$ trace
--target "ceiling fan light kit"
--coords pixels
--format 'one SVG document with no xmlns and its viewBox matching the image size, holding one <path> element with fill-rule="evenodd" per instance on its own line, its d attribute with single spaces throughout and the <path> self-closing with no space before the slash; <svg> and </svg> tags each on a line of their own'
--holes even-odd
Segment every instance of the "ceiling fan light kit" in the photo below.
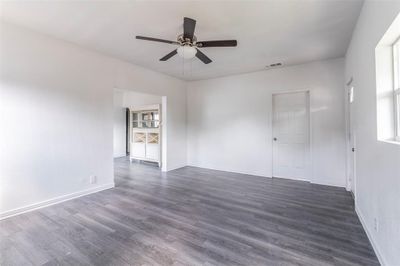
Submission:
<svg viewBox="0 0 400 266">
<path fill-rule="evenodd" d="M 160 61 L 166 61 L 172 57 L 177 54 L 181 57 L 185 59 L 191 59 L 196 57 L 204 63 L 208 64 L 213 61 L 197 48 L 218 47 L 237 47 L 237 40 L 227 40 L 205 41 L 198 41 L 194 33 L 196 24 L 196 20 L 189 18 L 185 17 L 183 26 L 184 32 L 177 37 L 177 41 L 172 41 L 149 37 L 140 36 L 136 36 L 136 39 L 151 41 L 159 42 L 176 45 L 179 45 L 179 47 L 171 52 L 160 59 Z"/>
<path fill-rule="evenodd" d="M 184 45 L 177 48 L 177 52 L 178 56 L 179 56 L 185 59 L 191 59 L 195 57 L 197 52 L 196 48 L 192 47 L 194 46 L 186 45 Z"/>
</svg>

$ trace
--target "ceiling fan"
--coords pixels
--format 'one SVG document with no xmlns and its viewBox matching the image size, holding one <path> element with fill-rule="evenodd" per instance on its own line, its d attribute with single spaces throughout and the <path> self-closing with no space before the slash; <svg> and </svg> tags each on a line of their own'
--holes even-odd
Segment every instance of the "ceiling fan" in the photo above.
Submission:
<svg viewBox="0 0 400 266">
<path fill-rule="evenodd" d="M 177 54 L 181 57 L 185 59 L 190 59 L 196 57 L 202 61 L 203 63 L 208 64 L 213 61 L 197 48 L 218 47 L 233 47 L 237 46 L 237 40 L 224 40 L 202 41 L 197 41 L 197 38 L 194 34 L 196 24 L 196 20 L 190 18 L 184 17 L 184 21 L 183 26 L 184 32 L 177 37 L 177 41 L 172 41 L 149 37 L 140 36 L 136 36 L 136 39 L 166 43 L 170 44 L 179 45 L 179 47 L 171 52 L 160 59 L 160 61 L 165 61 L 169 59 L 173 56 Z"/>
</svg>

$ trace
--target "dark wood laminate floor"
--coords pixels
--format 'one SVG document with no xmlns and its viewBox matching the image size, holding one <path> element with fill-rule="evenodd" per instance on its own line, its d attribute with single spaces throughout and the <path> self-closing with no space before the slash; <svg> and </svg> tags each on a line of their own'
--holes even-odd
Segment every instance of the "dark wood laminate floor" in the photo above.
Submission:
<svg viewBox="0 0 400 266">
<path fill-rule="evenodd" d="M 172 171 L 166 174 L 151 166 L 142 164 L 131 164 L 123 157 L 115 161 L 116 188 L 97 193 L 0 221 L 1 254 L 0 265 L 247 265 L 379 265 L 365 233 L 355 213 L 351 195 L 343 189 L 288 180 L 266 178 L 191 167 L 187 167 Z"/>
</svg>

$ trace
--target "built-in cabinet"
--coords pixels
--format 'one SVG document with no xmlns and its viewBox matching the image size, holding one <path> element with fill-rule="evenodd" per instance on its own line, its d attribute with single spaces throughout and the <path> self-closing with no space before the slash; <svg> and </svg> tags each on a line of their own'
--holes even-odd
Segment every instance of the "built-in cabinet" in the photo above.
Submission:
<svg viewBox="0 0 400 266">
<path fill-rule="evenodd" d="M 137 108 L 134 107 L 130 108 L 130 160 L 139 160 L 155 162 L 160 166 L 161 162 L 161 132 L 160 128 L 161 122 L 160 105 L 153 105 Z"/>
</svg>

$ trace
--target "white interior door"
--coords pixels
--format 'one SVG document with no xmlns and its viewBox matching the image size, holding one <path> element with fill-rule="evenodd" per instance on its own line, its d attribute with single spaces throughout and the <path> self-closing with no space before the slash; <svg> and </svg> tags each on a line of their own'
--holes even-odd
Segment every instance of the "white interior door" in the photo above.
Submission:
<svg viewBox="0 0 400 266">
<path fill-rule="evenodd" d="M 309 121 L 309 92 L 298 92 L 292 93 L 277 94 L 273 95 L 273 177 L 277 177 L 304 180 L 310 180 L 310 168 Z"/>
</svg>

